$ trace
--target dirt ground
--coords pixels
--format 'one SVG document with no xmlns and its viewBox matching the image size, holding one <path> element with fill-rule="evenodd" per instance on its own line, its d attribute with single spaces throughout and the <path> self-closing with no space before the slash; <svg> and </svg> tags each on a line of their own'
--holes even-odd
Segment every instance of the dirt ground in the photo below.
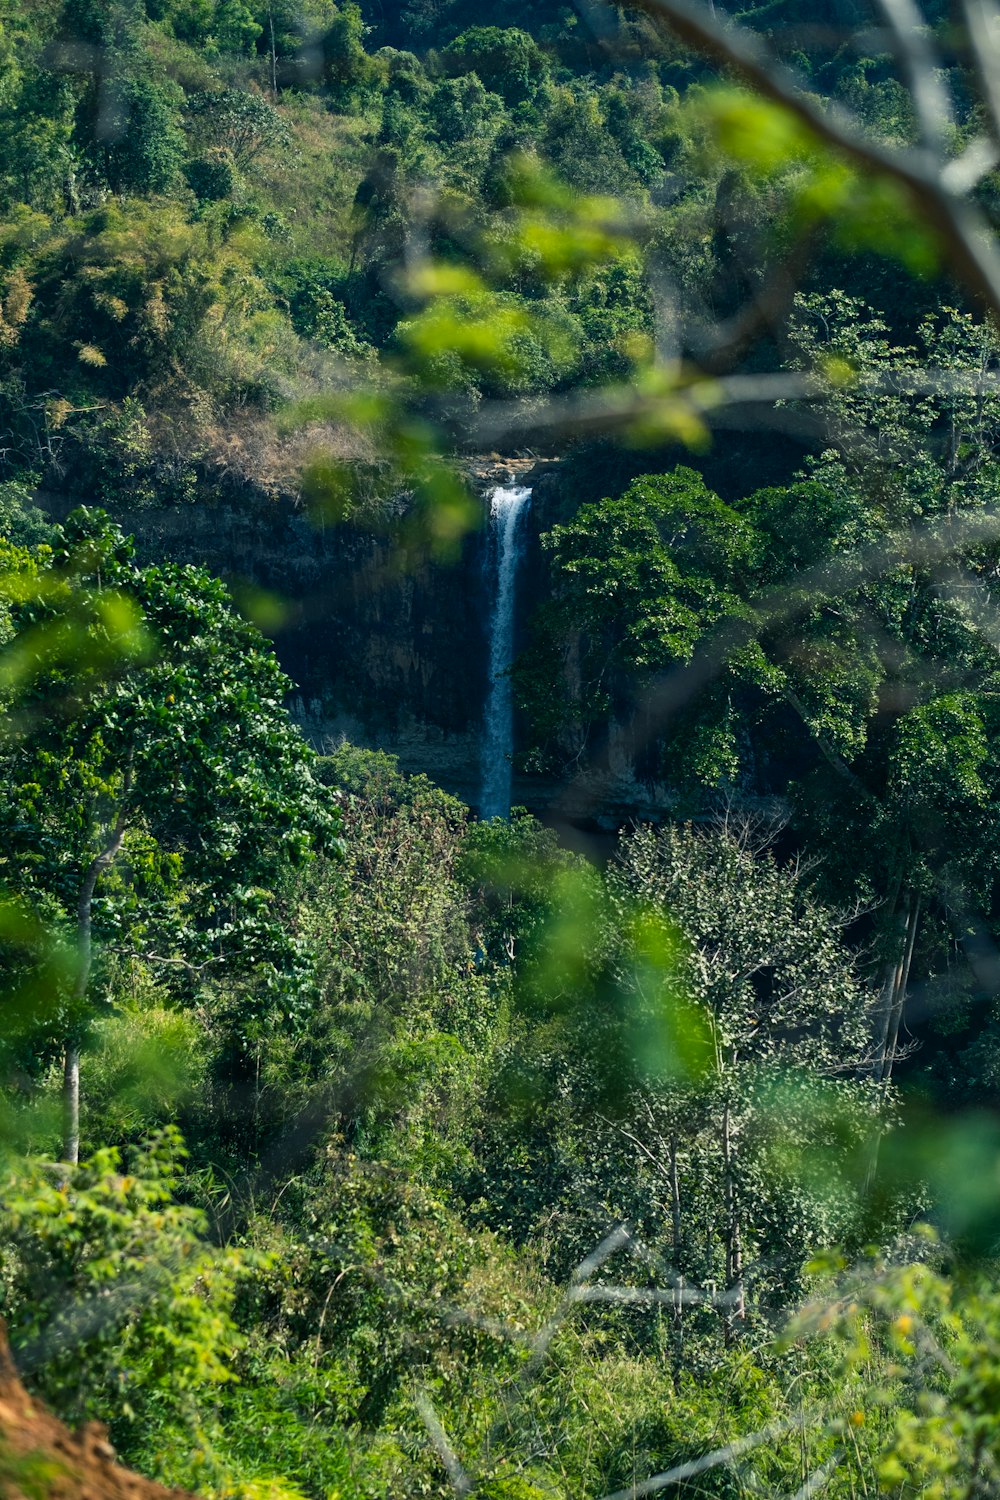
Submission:
<svg viewBox="0 0 1000 1500">
<path fill-rule="evenodd" d="M 118 1465 L 103 1425 L 89 1422 L 74 1434 L 24 1389 L 13 1362 L 3 1325 L 0 1321 L 0 1497 L 4 1500 L 195 1500 L 185 1492 L 166 1489 Z"/>
</svg>

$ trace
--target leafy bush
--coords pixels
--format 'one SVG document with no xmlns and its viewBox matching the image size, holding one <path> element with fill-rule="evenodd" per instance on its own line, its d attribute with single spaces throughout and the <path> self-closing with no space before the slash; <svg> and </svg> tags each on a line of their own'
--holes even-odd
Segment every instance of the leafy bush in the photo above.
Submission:
<svg viewBox="0 0 1000 1500">
<path fill-rule="evenodd" d="M 149 1402 L 183 1419 L 206 1390 L 233 1379 L 232 1361 L 240 1340 L 231 1316 L 237 1287 L 253 1266 L 253 1257 L 209 1245 L 204 1213 L 177 1201 L 186 1153 L 176 1129 L 169 1127 L 132 1152 L 127 1170 L 117 1148 L 103 1148 L 77 1169 L 39 1161 L 7 1169 L 2 1228 L 7 1249 L 4 1279 L 4 1312 L 19 1359 L 42 1394 L 73 1418 L 110 1417 L 126 1442 L 132 1423 Z"/>
</svg>

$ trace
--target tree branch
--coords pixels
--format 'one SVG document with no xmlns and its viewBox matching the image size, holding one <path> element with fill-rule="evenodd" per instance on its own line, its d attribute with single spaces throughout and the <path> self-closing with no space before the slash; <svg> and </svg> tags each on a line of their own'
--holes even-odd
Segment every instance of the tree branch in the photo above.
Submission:
<svg viewBox="0 0 1000 1500">
<path fill-rule="evenodd" d="M 926 23 L 913 0 L 877 0 L 891 32 L 893 47 L 910 92 L 926 148 L 938 155 L 945 155 L 945 130 L 953 121 L 951 102 L 941 83 L 935 57 L 926 36 Z"/>
<path fill-rule="evenodd" d="M 734 71 L 764 97 L 788 110 L 814 136 L 856 164 L 896 183 L 908 192 L 928 224 L 941 236 L 953 267 L 1000 327 L 1000 258 L 985 218 L 950 184 L 945 170 L 948 162 L 929 149 L 894 149 L 871 140 L 853 117 L 831 101 L 821 102 L 753 33 L 733 23 L 721 21 L 704 6 L 688 0 L 635 0 L 636 6 L 670 28 L 686 43 Z M 975 30 L 970 24 L 970 43 L 981 77 L 995 67 L 997 50 L 986 24 Z"/>
<path fill-rule="evenodd" d="M 1000 143 L 1000 75 L 995 64 L 997 48 L 1000 41 L 1000 15 L 992 0 L 962 0 L 962 9 L 968 32 L 969 49 L 981 97 L 986 108 L 995 139 Z"/>
<path fill-rule="evenodd" d="M 473 1489 L 473 1484 L 466 1472 L 454 1450 L 426 1392 L 419 1392 L 415 1398 L 415 1404 L 426 1429 L 428 1436 L 446 1471 L 453 1490 L 459 1496 L 470 1495 Z"/>
<path fill-rule="evenodd" d="M 793 1500 L 809 1500 L 826 1486 L 842 1460 L 843 1454 L 840 1450 L 833 1454 L 829 1460 L 810 1475 L 793 1497 Z"/>
<path fill-rule="evenodd" d="M 605 1496 L 602 1500 L 637 1500 L 710 1470 L 730 1463 L 745 1454 L 803 1425 L 803 1417 L 779 1421 L 723 1447 L 624 1489 Z"/>
</svg>

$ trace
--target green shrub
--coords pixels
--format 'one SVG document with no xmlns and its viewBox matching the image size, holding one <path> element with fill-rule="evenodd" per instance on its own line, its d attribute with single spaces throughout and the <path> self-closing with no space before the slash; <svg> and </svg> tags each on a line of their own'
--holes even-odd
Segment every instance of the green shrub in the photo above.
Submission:
<svg viewBox="0 0 1000 1500">
<path fill-rule="evenodd" d="M 76 1169 L 36 1160 L 7 1170 L 1 1225 L 7 1250 L 3 1309 L 21 1365 L 39 1391 L 69 1417 L 109 1420 L 123 1440 L 149 1401 L 183 1419 L 204 1392 L 233 1378 L 232 1359 L 241 1342 L 231 1315 L 238 1282 L 250 1272 L 252 1257 L 210 1245 L 204 1213 L 177 1200 L 186 1153 L 176 1129 L 168 1127 L 132 1153 L 127 1168 L 116 1149 L 102 1149 Z"/>
</svg>

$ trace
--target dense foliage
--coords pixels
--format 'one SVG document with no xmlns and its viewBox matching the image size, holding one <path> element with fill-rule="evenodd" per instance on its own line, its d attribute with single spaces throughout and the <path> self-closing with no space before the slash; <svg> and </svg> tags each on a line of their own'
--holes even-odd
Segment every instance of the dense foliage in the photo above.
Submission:
<svg viewBox="0 0 1000 1500">
<path fill-rule="evenodd" d="M 0 1308 L 28 1383 L 66 1418 L 106 1420 L 124 1459 L 161 1480 L 236 1500 L 475 1494 L 505 1500 L 654 1493 L 963 1497 L 995 1493 L 999 1456 L 996 1252 L 1000 740 L 997 335 L 945 276 L 947 247 L 885 180 L 842 161 L 791 117 L 732 87 L 639 9 L 509 0 L 488 16 L 469 0 L 0 0 L 0 1000 Z M 377 750 L 309 745 L 287 709 L 294 688 L 236 590 L 178 557 L 187 521 L 212 503 L 310 505 L 316 519 L 377 526 L 402 573 L 425 538 L 453 557 L 477 509 L 438 451 L 491 448 L 515 433 L 563 459 L 538 487 L 541 595 L 514 672 L 524 767 L 587 796 L 595 824 L 614 815 L 600 789 L 624 762 L 647 807 L 589 861 L 523 808 L 493 823 Z M 807 84 L 851 111 L 886 150 L 914 144 L 927 124 L 861 4 L 831 7 L 857 44 L 826 47 L 827 8 L 784 0 L 750 17 L 792 43 Z M 988 213 L 1000 184 L 962 49 L 938 4 L 925 8 L 960 108 L 947 147 Z M 708 441 L 712 410 L 744 405 L 751 430 L 766 387 L 770 428 Z"/>
</svg>

